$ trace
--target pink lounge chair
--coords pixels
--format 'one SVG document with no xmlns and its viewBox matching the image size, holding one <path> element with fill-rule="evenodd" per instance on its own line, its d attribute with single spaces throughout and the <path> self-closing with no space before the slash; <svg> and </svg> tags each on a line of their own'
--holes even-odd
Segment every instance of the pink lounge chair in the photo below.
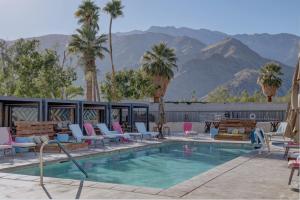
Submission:
<svg viewBox="0 0 300 200">
<path fill-rule="evenodd" d="M 291 141 L 289 142 L 285 145 L 284 146 L 285 149 L 284 158 L 287 157 L 288 154 L 290 149 L 300 149 L 300 143 L 296 143 L 296 142 Z"/>
<path fill-rule="evenodd" d="M 288 185 L 290 185 L 294 174 L 295 169 L 296 170 L 298 170 L 298 174 L 297 174 L 299 177 L 300 162 L 300 160 L 291 160 L 293 161 L 289 161 L 288 165 L 290 169 L 291 167 L 291 171 L 288 183 Z"/>
<path fill-rule="evenodd" d="M 90 123 L 84 123 L 84 127 L 86 132 L 88 136 L 96 136 L 96 133 L 94 128 L 92 124 Z"/>
<path fill-rule="evenodd" d="M 31 148 L 35 151 L 36 144 L 32 142 L 20 143 L 14 142 L 12 139 L 11 133 L 10 132 L 10 128 L 8 127 L 0 127 L 0 138 L 1 136 L 0 141 L 2 137 L 3 138 L 5 142 L 4 143 L 4 144 L 12 146 L 13 149 L 15 147 L 20 148 Z"/>
<path fill-rule="evenodd" d="M 0 128 L 0 150 L 3 151 L 4 157 L 6 153 L 6 151 L 10 151 L 12 155 L 13 151 L 12 150 L 13 148 L 11 144 L 12 143 L 11 138 L 8 134 L 3 134 L 1 130 L 3 128 Z"/>
<path fill-rule="evenodd" d="M 185 135 L 187 136 L 191 134 L 197 134 L 197 132 L 192 130 L 192 123 L 190 122 L 184 122 L 183 125 L 183 130 Z"/>
<path fill-rule="evenodd" d="M 125 133 L 122 128 L 120 124 L 118 123 L 120 122 L 113 122 L 113 130 L 119 132 L 121 134 L 129 135 L 130 136 L 135 138 L 136 140 L 137 136 L 138 138 L 139 136 L 142 141 L 142 134 L 140 133 Z"/>
</svg>

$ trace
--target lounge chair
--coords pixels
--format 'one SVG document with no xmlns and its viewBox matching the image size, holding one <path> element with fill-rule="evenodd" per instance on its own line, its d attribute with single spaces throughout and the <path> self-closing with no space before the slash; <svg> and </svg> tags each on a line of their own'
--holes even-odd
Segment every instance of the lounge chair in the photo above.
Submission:
<svg viewBox="0 0 300 200">
<path fill-rule="evenodd" d="M 97 142 L 95 141 L 101 141 L 104 147 L 104 137 L 95 135 L 88 136 L 84 136 L 78 124 L 72 124 L 70 125 L 69 126 L 69 127 L 71 131 L 73 136 L 76 140 L 77 142 L 88 141 L 92 141 Z M 95 144 L 96 147 L 96 142 Z"/>
<path fill-rule="evenodd" d="M 295 169 L 296 170 L 298 170 L 298 174 L 297 174 L 299 177 L 300 162 L 300 160 L 299 159 L 296 160 L 292 160 L 290 162 L 289 160 L 288 167 L 291 168 L 291 172 L 289 178 L 288 185 L 290 185 L 294 174 Z M 300 157 L 298 157 L 299 158 L 300 158 Z"/>
<path fill-rule="evenodd" d="M 191 134 L 199 134 L 197 132 L 192 129 L 192 123 L 190 122 L 184 122 L 183 125 L 183 129 L 185 136 L 187 136 Z"/>
<path fill-rule="evenodd" d="M 266 148 L 268 148 L 268 151 L 270 151 L 270 148 L 266 142 L 264 136 L 265 138 L 263 130 L 259 128 L 256 128 L 254 132 L 255 144 L 262 148 L 264 150 Z"/>
<path fill-rule="evenodd" d="M 4 128 L 0 128 L 0 150 L 3 151 L 3 152 L 4 157 L 7 151 L 8 151 L 12 152 L 10 153 L 13 154 L 13 148 L 11 144 L 11 136 L 10 138 L 8 134 L 3 134 L 3 130 L 2 129 Z"/>
<path fill-rule="evenodd" d="M 20 143 L 16 142 L 13 141 L 12 138 L 9 127 L 0 127 L 0 140 L 3 145 L 9 145 L 7 146 L 9 149 L 16 148 L 28 148 L 33 149 L 34 153 L 35 151 L 36 144 L 33 142 Z M 1 146 L 4 148 L 6 147 L 5 146 Z M 3 143 L 2 141 L 3 138 Z M 11 147 L 13 148 L 10 148 Z M 12 150 L 11 151 L 12 153 Z"/>
<path fill-rule="evenodd" d="M 141 136 L 144 136 L 140 133 L 130 133 L 124 132 L 120 124 L 118 123 L 120 122 L 113 122 L 113 130 L 116 131 L 121 134 L 125 134 L 129 135 L 134 138 L 137 139 L 135 138 L 140 137 L 140 138 L 142 142 L 143 137 Z"/>
<path fill-rule="evenodd" d="M 147 136 L 151 138 L 157 137 L 159 133 L 160 132 L 149 132 L 147 131 L 144 123 L 142 122 L 136 122 L 135 125 L 137 129 L 137 131 L 143 135 L 144 136 L 142 137 Z"/>
<path fill-rule="evenodd" d="M 287 125 L 287 122 L 281 122 L 276 132 L 272 132 L 264 133 L 264 134 L 266 137 L 267 142 L 270 141 L 271 141 L 273 136 L 282 136 L 283 138 L 284 139 L 285 139 L 284 136 Z"/>
<path fill-rule="evenodd" d="M 285 158 L 288 154 L 290 149 L 300 149 L 300 143 L 298 143 L 290 141 L 291 142 L 289 142 L 286 144 L 284 144 L 285 152 L 283 157 Z"/>
<path fill-rule="evenodd" d="M 130 135 L 125 134 L 121 134 L 116 131 L 110 131 L 105 123 L 100 123 L 96 125 L 100 130 L 101 132 L 104 136 L 105 137 L 110 139 L 114 139 L 117 143 L 117 140 L 123 139 L 124 140 L 130 140 Z"/>
</svg>

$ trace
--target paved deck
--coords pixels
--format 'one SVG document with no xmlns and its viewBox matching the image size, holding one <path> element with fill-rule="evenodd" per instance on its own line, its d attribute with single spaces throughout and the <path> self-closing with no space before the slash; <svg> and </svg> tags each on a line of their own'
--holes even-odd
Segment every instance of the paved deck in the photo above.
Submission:
<svg viewBox="0 0 300 200">
<path fill-rule="evenodd" d="M 273 148 L 271 153 L 253 154 L 240 157 L 216 167 L 191 179 L 165 190 L 124 185 L 92 182 L 86 181 L 82 182 L 73 180 L 50 178 L 45 178 L 45 186 L 44 188 L 39 185 L 39 177 L 32 176 L 18 175 L 6 173 L 0 173 L 0 198 L 31 198 L 35 199 L 46 198 L 73 198 L 96 199 L 94 198 L 135 199 L 181 198 L 198 199 L 266 199 L 299 199 L 299 178 L 295 175 L 291 186 L 287 185 L 288 178 L 290 171 L 287 167 L 287 161 L 283 159 L 283 152 L 281 148 Z M 127 147 L 117 147 L 120 148 L 129 148 Z M 142 144 L 133 144 L 137 146 Z"/>
</svg>

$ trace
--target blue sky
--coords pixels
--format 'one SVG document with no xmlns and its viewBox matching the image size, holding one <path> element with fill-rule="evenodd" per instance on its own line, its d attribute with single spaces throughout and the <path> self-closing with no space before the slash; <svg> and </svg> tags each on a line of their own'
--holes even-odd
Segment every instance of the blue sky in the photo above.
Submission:
<svg viewBox="0 0 300 200">
<path fill-rule="evenodd" d="M 196 29 L 204 28 L 221 31 L 229 34 L 244 33 L 280 33 L 282 32 L 300 35 L 300 16 L 299 12 L 300 0 L 122 0 L 125 6 L 124 17 L 116 20 L 113 25 L 113 32 L 123 32 L 136 29 L 141 30 L 145 30 L 154 25 L 159 26 L 165 26 L 188 27 Z M 55 33 L 62 34 L 72 34 L 77 26 L 76 20 L 73 15 L 81 0 L 0 0 L 0 38 L 10 40 L 22 37 L 29 37 Z M 108 26 L 108 17 L 103 13 L 101 13 L 100 27 L 102 32 L 107 32 Z M 97 4 L 102 8 L 107 0 L 96 0 Z"/>
</svg>

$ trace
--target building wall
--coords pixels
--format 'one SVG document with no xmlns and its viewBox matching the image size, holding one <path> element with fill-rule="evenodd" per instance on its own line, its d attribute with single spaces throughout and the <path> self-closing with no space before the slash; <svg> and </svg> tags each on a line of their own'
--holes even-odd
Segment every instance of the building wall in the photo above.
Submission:
<svg viewBox="0 0 300 200">
<path fill-rule="evenodd" d="M 274 104 L 270 103 L 266 104 L 250 103 L 231 103 L 227 104 L 203 103 L 193 103 L 189 104 L 183 103 L 165 103 L 165 114 L 167 122 L 180 122 L 184 121 L 199 122 L 203 122 L 207 120 L 216 120 L 222 118 L 224 118 L 226 113 L 228 118 L 237 119 L 250 119 L 250 115 L 255 115 L 257 121 L 271 121 L 276 120 L 283 121 L 285 118 L 287 106 L 286 104 Z M 150 121 L 155 122 L 158 116 L 158 104 L 150 104 L 149 110 L 150 112 Z"/>
<path fill-rule="evenodd" d="M 179 133 L 183 133 L 183 122 L 169 122 L 164 125 L 168 127 L 169 127 L 171 132 Z M 199 133 L 204 133 L 205 123 L 201 122 L 192 122 L 193 126 L 193 130 Z M 271 126 L 269 122 L 258 122 L 256 126 L 257 128 L 261 128 L 266 132 L 270 132 L 271 130 Z M 154 129 L 152 128 L 156 126 L 156 124 L 152 122 L 150 123 L 149 124 L 150 129 L 151 131 Z"/>
</svg>

